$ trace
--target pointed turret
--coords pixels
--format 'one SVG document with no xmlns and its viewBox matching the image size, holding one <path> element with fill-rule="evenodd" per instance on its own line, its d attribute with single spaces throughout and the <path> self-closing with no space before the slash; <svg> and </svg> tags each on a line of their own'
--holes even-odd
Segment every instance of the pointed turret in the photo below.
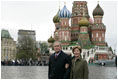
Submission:
<svg viewBox="0 0 118 80">
<path fill-rule="evenodd" d="M 98 1 L 97 7 L 93 10 L 93 16 L 99 16 L 97 15 L 102 16 L 104 15 L 104 12 L 102 8 L 100 6 Z"/>
</svg>

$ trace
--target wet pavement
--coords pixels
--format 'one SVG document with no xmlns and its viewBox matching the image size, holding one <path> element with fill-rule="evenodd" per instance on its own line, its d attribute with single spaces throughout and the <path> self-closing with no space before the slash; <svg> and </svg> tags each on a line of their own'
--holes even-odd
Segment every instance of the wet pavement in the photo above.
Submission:
<svg viewBox="0 0 118 80">
<path fill-rule="evenodd" d="M 48 77 L 48 66 L 1 66 L 1 78 L 4 79 L 47 79 Z M 97 66 L 89 65 L 89 79 L 117 79 L 117 71 L 116 67 L 111 67 Z"/>
</svg>

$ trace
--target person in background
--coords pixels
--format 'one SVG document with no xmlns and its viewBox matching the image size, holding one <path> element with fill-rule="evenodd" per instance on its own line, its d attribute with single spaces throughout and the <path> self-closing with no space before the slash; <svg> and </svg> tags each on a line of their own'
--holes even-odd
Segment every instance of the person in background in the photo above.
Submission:
<svg viewBox="0 0 118 80">
<path fill-rule="evenodd" d="M 117 54 L 115 58 L 115 64 L 117 68 Z"/>
<path fill-rule="evenodd" d="M 70 73 L 71 61 L 71 57 L 65 53 L 61 50 L 61 43 L 57 41 L 55 42 L 54 43 L 54 50 L 55 52 L 50 56 L 49 61 L 48 77 L 50 79 L 69 79 L 70 77 Z"/>
<path fill-rule="evenodd" d="M 82 49 L 78 46 L 77 46 L 73 48 L 72 51 L 74 55 L 73 59 L 72 57 L 71 71 L 70 75 L 70 79 L 88 79 L 88 73 L 89 75 L 88 68 L 87 61 L 82 59 L 81 55 Z"/>
</svg>

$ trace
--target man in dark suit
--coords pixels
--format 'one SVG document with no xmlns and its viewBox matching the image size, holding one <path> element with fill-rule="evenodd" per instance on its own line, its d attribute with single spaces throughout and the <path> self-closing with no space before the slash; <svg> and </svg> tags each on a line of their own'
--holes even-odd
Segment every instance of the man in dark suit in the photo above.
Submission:
<svg viewBox="0 0 118 80">
<path fill-rule="evenodd" d="M 54 47 L 55 53 L 52 54 L 49 59 L 49 65 L 48 78 L 51 79 L 69 79 L 70 75 L 70 71 L 71 61 L 71 57 L 65 53 L 61 50 L 61 43 L 56 41 L 54 44 Z"/>
</svg>

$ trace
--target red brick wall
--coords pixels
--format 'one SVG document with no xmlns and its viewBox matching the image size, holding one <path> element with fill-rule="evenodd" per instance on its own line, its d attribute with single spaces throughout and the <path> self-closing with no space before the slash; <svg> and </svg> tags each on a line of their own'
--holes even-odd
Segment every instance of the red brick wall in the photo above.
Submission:
<svg viewBox="0 0 118 80">
<path fill-rule="evenodd" d="M 105 46 L 107 44 L 105 43 L 101 43 L 97 42 L 99 43 L 95 43 L 95 45 L 101 46 Z"/>
<path fill-rule="evenodd" d="M 87 27 L 80 27 L 80 32 L 88 32 L 88 31 Z"/>
<path fill-rule="evenodd" d="M 63 30 L 59 31 L 59 41 L 65 41 L 66 38 L 66 41 L 71 41 L 71 31 L 69 30 Z"/>
<path fill-rule="evenodd" d="M 103 53 L 104 54 L 98 54 L 98 60 L 107 60 L 108 59 L 108 55 Z"/>
<path fill-rule="evenodd" d="M 71 27 L 71 30 L 73 31 L 76 30 L 74 31 L 79 30 L 79 26 L 75 27 Z"/>
<path fill-rule="evenodd" d="M 98 23 L 96 24 L 102 23 L 102 16 L 94 16 L 94 22 L 95 24 Z"/>
<path fill-rule="evenodd" d="M 59 26 L 59 23 L 55 23 L 55 29 L 56 31 L 56 27 Z"/>
<path fill-rule="evenodd" d="M 74 17 L 72 18 L 71 19 L 71 24 L 78 24 L 78 17 Z"/>
<path fill-rule="evenodd" d="M 99 31 L 98 29 L 98 31 L 96 30 L 94 31 L 92 31 L 92 41 L 100 41 L 100 39 L 101 37 L 101 41 L 105 41 L 105 31 L 103 30 Z M 98 35 L 99 36 L 96 36 L 96 32 Z M 101 35 L 104 34 L 104 36 Z"/>
<path fill-rule="evenodd" d="M 62 46 L 65 45 L 63 46 L 68 45 L 71 43 L 67 42 L 62 42 Z"/>
<path fill-rule="evenodd" d="M 60 20 L 61 24 L 61 27 L 68 27 L 69 25 L 69 18 L 61 18 Z"/>
</svg>

